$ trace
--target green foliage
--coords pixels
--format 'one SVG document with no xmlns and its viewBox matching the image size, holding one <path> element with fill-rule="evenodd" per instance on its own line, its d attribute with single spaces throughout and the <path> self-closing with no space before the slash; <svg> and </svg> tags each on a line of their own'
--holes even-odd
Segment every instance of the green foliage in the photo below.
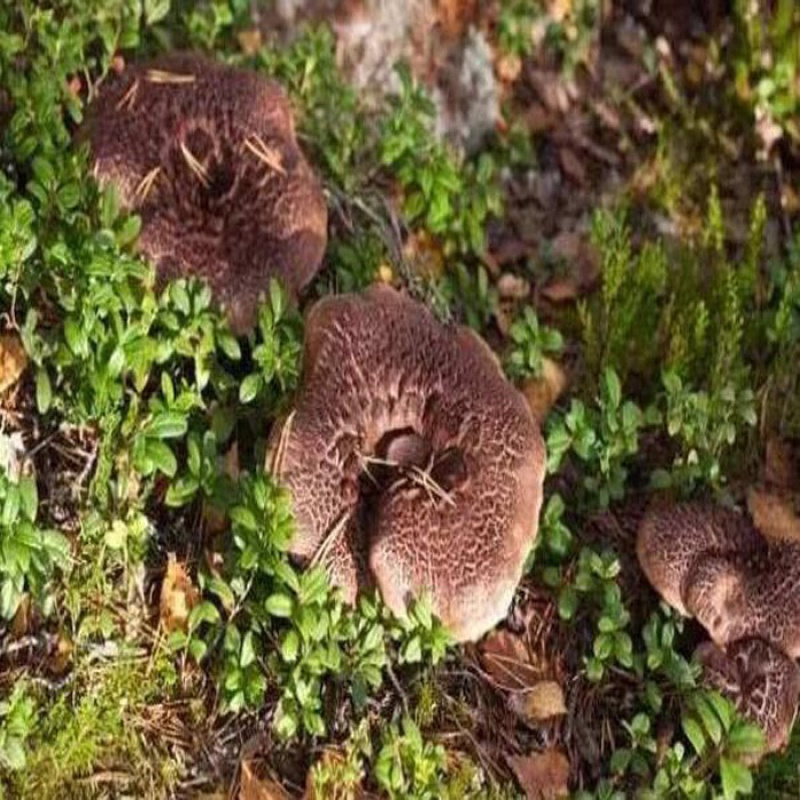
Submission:
<svg viewBox="0 0 800 800">
<path fill-rule="evenodd" d="M 796 4 L 790 0 L 780 0 L 770 6 L 738 0 L 734 5 L 735 38 L 732 62 L 736 94 L 752 108 L 757 119 L 767 119 L 778 124 L 795 140 L 800 140 L 800 132 L 795 121 L 798 105 L 797 79 L 800 74 L 800 54 L 797 44 L 800 33 L 800 17 Z"/>
<path fill-rule="evenodd" d="M 393 800 L 432 800 L 441 796 L 440 789 L 445 782 L 446 770 L 446 756 L 444 747 L 425 741 L 419 729 L 412 719 L 405 716 L 399 728 L 395 722 L 387 728 L 382 738 L 382 746 L 375 761 L 374 772 L 376 780 L 381 789 Z"/>
<path fill-rule="evenodd" d="M 559 354 L 563 348 L 563 338 L 558 330 L 541 325 L 532 306 L 526 306 L 519 317 L 512 323 L 509 334 L 513 344 L 506 360 L 506 373 L 513 379 L 519 380 L 531 377 L 537 378 L 543 375 L 543 357 L 548 354 Z"/>
<path fill-rule="evenodd" d="M 288 496 L 264 475 L 243 475 L 236 486 L 225 485 L 214 501 L 227 509 L 231 520 L 231 545 L 225 555 L 223 567 L 214 575 L 201 575 L 204 600 L 190 613 L 188 633 L 175 632 L 170 639 L 172 649 L 188 651 L 197 661 L 210 660 L 218 676 L 223 709 L 232 713 L 261 705 L 270 679 L 280 687 L 281 697 L 275 716 L 276 732 L 285 739 L 302 732 L 320 736 L 326 731 L 322 712 L 326 685 L 347 685 L 356 708 L 362 709 L 370 693 L 380 687 L 389 659 L 402 664 L 437 663 L 444 655 L 448 640 L 440 624 L 432 617 L 429 605 L 423 600 L 412 606 L 406 619 L 394 620 L 378 602 L 362 597 L 356 609 L 347 608 L 330 588 L 324 570 L 318 567 L 299 573 L 289 562 L 287 552 L 293 529 Z"/>
<path fill-rule="evenodd" d="M 579 609 L 591 613 L 595 621 L 596 631 L 591 655 L 584 658 L 587 677 L 595 683 L 603 678 L 607 666 L 616 663 L 625 668 L 633 667 L 633 643 L 630 635 L 626 630 L 631 617 L 624 605 L 620 587 L 616 580 L 620 570 L 620 564 L 616 555 L 610 551 L 599 553 L 586 546 L 580 551 L 572 578 L 565 583 L 560 567 L 547 567 L 542 575 L 545 582 L 554 587 L 559 587 L 557 606 L 560 618 L 569 621 L 577 616 Z"/>
<path fill-rule="evenodd" d="M 605 508 L 613 500 L 621 499 L 624 495 L 628 471 L 625 462 L 638 451 L 638 435 L 643 426 L 657 421 L 657 412 L 650 408 L 645 414 L 633 401 L 622 399 L 622 390 L 619 376 L 611 369 L 607 369 L 604 373 L 595 407 L 587 407 L 581 400 L 573 398 L 569 410 L 564 414 L 554 415 L 547 431 L 548 471 L 552 473 L 558 470 L 562 460 L 567 453 L 573 453 L 582 463 L 584 476 L 581 484 L 591 504 Z"/>
<path fill-rule="evenodd" d="M 323 170 L 327 178 L 348 195 L 359 189 L 366 178 L 363 160 L 364 153 L 369 151 L 370 130 L 354 89 L 346 83 L 337 66 L 334 35 L 327 27 L 301 29 L 290 46 L 283 50 L 261 48 L 255 56 L 255 65 L 281 82 L 295 102 L 297 109 L 299 130 L 307 138 L 316 162 Z"/>
<path fill-rule="evenodd" d="M 666 418 L 668 434 L 679 442 L 679 449 L 670 471 L 660 470 L 652 475 L 656 486 L 676 486 L 688 491 L 699 484 L 718 486 L 723 478 L 721 459 L 736 442 L 738 432 L 743 425 L 755 426 L 757 420 L 753 392 L 748 388 L 737 390 L 736 384 L 729 380 L 718 392 L 690 391 L 675 372 L 666 372 L 663 377 L 666 394 Z"/>
<path fill-rule="evenodd" d="M 599 0 L 577 0 L 567 5 L 562 16 L 546 12 L 542 0 L 508 0 L 502 3 L 497 26 L 497 39 L 500 50 L 507 54 L 523 57 L 531 54 L 538 40 L 543 35 L 548 43 L 561 58 L 566 72 L 572 72 L 577 65 L 587 60 L 591 46 L 597 35 L 601 9 Z"/>
<path fill-rule="evenodd" d="M 442 239 L 446 254 L 461 253 L 482 253 L 484 246 L 484 227 L 489 214 L 500 214 L 501 204 L 494 162 L 488 154 L 482 154 L 475 163 L 462 161 L 432 135 L 434 108 L 431 101 L 414 81 L 407 67 L 398 69 L 402 92 L 391 100 L 390 110 L 382 124 L 379 145 L 381 163 L 396 177 L 405 193 L 404 208 L 408 224 L 422 223 L 429 231 Z"/>
<path fill-rule="evenodd" d="M 584 334 L 587 368 L 590 376 L 598 375 L 608 368 L 615 370 L 624 383 L 629 374 L 647 374 L 658 357 L 661 305 L 667 286 L 667 260 L 662 246 L 646 244 L 638 254 L 634 254 L 630 238 L 630 231 L 624 213 L 601 210 L 594 214 L 592 232 L 593 243 L 600 253 L 602 288 L 589 302 L 582 301 L 579 308 Z"/>
<path fill-rule="evenodd" d="M 39 528 L 36 523 L 39 502 L 36 481 L 30 477 L 24 477 L 14 480 L 0 469 L 0 616 L 7 621 L 14 616 L 24 596 L 29 594 L 45 615 L 52 612 L 54 604 L 54 581 L 57 571 L 67 571 L 70 565 L 70 543 L 60 532 Z"/>
<path fill-rule="evenodd" d="M 27 764 L 26 745 L 35 723 L 35 703 L 29 694 L 26 686 L 21 682 L 16 682 L 10 695 L 4 700 L 0 701 L 0 771 L 16 771 L 23 770 Z"/>
<path fill-rule="evenodd" d="M 177 684 L 177 674 L 162 652 L 153 652 L 151 659 L 143 659 L 123 644 L 113 650 L 114 660 L 92 662 L 88 659 L 73 673 L 73 691 L 60 693 L 55 701 L 43 710 L 29 736 L 27 766 L 13 780 L 21 795 L 54 798 L 78 795 L 82 779 L 92 775 L 99 766 L 124 768 L 136 782 L 128 786 L 132 792 L 145 796 L 149 793 L 168 792 L 168 771 L 159 769 L 159 758 L 166 760 L 167 755 L 151 752 L 139 732 L 141 715 L 147 703 L 156 699 L 168 701 Z"/>
</svg>

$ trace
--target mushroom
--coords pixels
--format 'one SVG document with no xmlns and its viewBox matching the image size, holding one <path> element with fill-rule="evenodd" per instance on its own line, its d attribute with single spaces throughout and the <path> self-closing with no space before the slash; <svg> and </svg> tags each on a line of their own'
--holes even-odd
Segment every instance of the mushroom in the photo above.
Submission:
<svg viewBox="0 0 800 800">
<path fill-rule="evenodd" d="M 637 539 L 637 552 L 641 566 L 650 582 L 666 602 L 685 615 L 695 617 L 706 629 L 715 643 L 723 646 L 743 637 L 760 637 L 779 647 L 792 658 L 800 657 L 800 545 L 788 542 L 768 543 L 747 518 L 735 511 L 704 504 L 687 503 L 648 512 L 640 526 Z"/>
<path fill-rule="evenodd" d="M 272 441 L 273 469 L 292 494 L 297 529 L 290 551 L 306 563 L 324 563 L 350 603 L 361 589 L 377 587 L 390 610 L 402 617 L 411 598 L 428 595 L 433 610 L 457 641 L 475 640 L 505 616 L 537 530 L 545 465 L 545 449 L 541 434 L 521 394 L 506 381 L 489 347 L 468 328 L 443 326 L 423 305 L 386 286 L 374 286 L 362 294 L 327 297 L 313 306 L 307 318 L 303 386 L 294 410 Z"/>
<path fill-rule="evenodd" d="M 122 206 L 139 214 L 143 222 L 137 248 L 156 265 L 159 280 L 193 276 L 206 280 L 236 333 L 243 333 L 255 324 L 258 302 L 272 278 L 279 278 L 293 295 L 299 293 L 318 271 L 326 244 L 327 209 L 321 186 L 297 145 L 289 103 L 278 85 L 250 71 L 232 68 L 193 54 L 172 54 L 147 63 L 132 65 L 102 85 L 80 134 L 88 140 L 93 171 L 100 184 L 115 184 Z"/>
<path fill-rule="evenodd" d="M 743 638 L 733 643 L 725 650 L 710 642 L 703 643 L 695 651 L 695 658 L 703 667 L 703 680 L 706 685 L 729 698 L 740 712 L 764 731 L 766 752 L 771 752 L 784 748 L 788 743 L 797 712 L 800 689 L 800 672 L 795 662 L 782 651 L 760 638 Z"/>
</svg>

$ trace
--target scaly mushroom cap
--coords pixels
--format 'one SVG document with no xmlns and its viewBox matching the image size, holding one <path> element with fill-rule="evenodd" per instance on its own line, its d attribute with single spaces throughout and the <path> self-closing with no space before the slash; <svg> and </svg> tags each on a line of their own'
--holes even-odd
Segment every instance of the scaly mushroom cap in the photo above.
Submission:
<svg viewBox="0 0 800 800">
<path fill-rule="evenodd" d="M 738 552 L 746 555 L 764 549 L 764 542 L 745 517 L 731 510 L 707 503 L 684 503 L 651 509 L 644 517 L 637 533 L 637 555 L 643 571 L 651 584 L 667 603 L 686 616 L 690 615 L 684 604 L 684 596 L 686 577 L 701 555 L 724 555 Z"/>
<path fill-rule="evenodd" d="M 800 657 L 800 544 L 784 542 L 769 544 L 747 518 L 733 511 L 705 504 L 687 503 L 653 511 L 646 515 L 639 529 L 637 543 L 639 561 L 648 579 L 664 600 L 686 616 L 694 616 L 706 628 L 715 644 L 724 645 L 744 637 L 760 637 L 779 647 L 792 657 Z"/>
<path fill-rule="evenodd" d="M 291 552 L 307 561 L 324 561 L 351 602 L 360 588 L 375 584 L 391 610 L 402 616 L 410 599 L 428 593 L 435 612 L 457 640 L 474 640 L 505 616 L 537 530 L 545 462 L 544 442 L 523 398 L 504 378 L 488 346 L 467 328 L 447 329 L 422 305 L 384 286 L 372 288 L 362 295 L 342 295 L 323 299 L 313 307 L 307 319 L 303 387 L 297 406 L 279 436 L 276 472 L 292 491 L 297 529 Z"/>
<path fill-rule="evenodd" d="M 297 145 L 289 105 L 280 87 L 250 71 L 235 69 L 192 54 L 173 54 L 148 63 L 128 66 L 119 77 L 110 77 L 91 106 L 81 135 L 88 138 L 94 173 L 100 183 L 115 183 L 123 206 L 140 214 L 143 224 L 137 247 L 157 266 L 160 280 L 191 276 L 206 279 L 237 333 L 255 324 L 258 300 L 275 276 L 295 295 L 307 285 L 319 268 L 326 244 L 327 209 L 321 187 Z"/>
<path fill-rule="evenodd" d="M 725 651 L 711 642 L 702 643 L 695 651 L 695 658 L 703 667 L 703 679 L 706 684 L 730 699 L 745 717 L 761 727 L 766 736 L 766 753 L 781 749 L 787 745 L 797 712 L 798 700 L 800 693 L 800 671 L 794 661 L 779 649 L 758 638 L 745 638 L 734 642 Z"/>
</svg>

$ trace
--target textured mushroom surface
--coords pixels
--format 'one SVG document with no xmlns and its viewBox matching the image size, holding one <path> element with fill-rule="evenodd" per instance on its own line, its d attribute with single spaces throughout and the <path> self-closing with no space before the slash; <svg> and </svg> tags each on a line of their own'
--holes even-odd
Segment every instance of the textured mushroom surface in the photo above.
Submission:
<svg viewBox="0 0 800 800">
<path fill-rule="evenodd" d="M 734 642 L 725 650 L 708 641 L 695 650 L 695 658 L 703 667 L 704 682 L 730 699 L 744 716 L 761 727 L 765 734 L 767 753 L 787 746 L 797 712 L 800 689 L 800 671 L 794 661 L 779 649 L 758 638 L 746 638 Z"/>
<path fill-rule="evenodd" d="M 361 588 L 377 586 L 386 604 L 402 616 L 411 597 L 430 596 L 434 611 L 458 641 L 476 639 L 505 616 L 537 530 L 545 462 L 544 442 L 523 397 L 505 380 L 488 346 L 468 329 L 445 327 L 422 305 L 386 287 L 373 287 L 362 295 L 341 295 L 320 300 L 307 318 L 303 386 L 296 408 L 280 433 L 275 471 L 293 493 L 297 531 L 291 551 L 305 561 L 324 562 L 350 602 Z"/>
<path fill-rule="evenodd" d="M 157 266 L 159 279 L 194 276 L 206 280 L 238 333 L 254 325 L 258 301 L 272 277 L 279 278 L 295 294 L 308 284 L 319 268 L 326 244 L 327 208 L 320 185 L 297 145 L 289 103 L 279 86 L 250 71 L 232 68 L 192 54 L 173 54 L 148 63 L 129 65 L 120 76 L 111 75 L 90 107 L 82 135 L 88 139 L 94 172 L 100 183 L 113 182 L 124 206 L 140 214 L 143 223 L 138 249 Z"/>
<path fill-rule="evenodd" d="M 769 544 L 746 517 L 734 511 L 705 504 L 688 503 L 652 511 L 645 516 L 638 531 L 637 552 L 640 563 L 648 579 L 664 600 L 685 615 L 696 617 L 717 644 L 724 645 L 744 637 L 760 637 L 780 647 L 791 657 L 800 657 L 800 545 L 785 542 Z"/>
</svg>

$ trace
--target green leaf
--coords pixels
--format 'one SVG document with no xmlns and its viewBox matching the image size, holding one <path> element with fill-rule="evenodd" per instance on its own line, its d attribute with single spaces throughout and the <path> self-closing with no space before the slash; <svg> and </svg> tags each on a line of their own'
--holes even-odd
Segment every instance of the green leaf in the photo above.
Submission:
<svg viewBox="0 0 800 800">
<path fill-rule="evenodd" d="M 246 404 L 252 401 L 257 395 L 261 387 L 262 379 L 258 373 L 253 373 L 245 378 L 240 385 L 239 390 L 239 398 L 240 402 Z"/>
<path fill-rule="evenodd" d="M 36 379 L 36 401 L 38 411 L 43 414 L 47 412 L 51 406 L 52 400 L 52 389 L 50 379 L 47 371 L 41 367 L 37 370 Z"/>
<path fill-rule="evenodd" d="M 752 775 L 748 767 L 738 762 L 722 757 L 720 760 L 720 774 L 725 800 L 733 800 L 740 794 L 746 795 L 752 793 L 753 783 Z"/>
<path fill-rule="evenodd" d="M 283 618 L 287 618 L 291 616 L 293 608 L 293 603 L 292 598 L 285 594 L 280 593 L 276 593 L 267 598 L 265 602 L 265 610 L 272 616 Z"/>
<path fill-rule="evenodd" d="M 177 412 L 161 412 L 154 416 L 145 427 L 145 432 L 148 437 L 159 439 L 179 438 L 185 435 L 188 427 L 187 419 L 185 415 Z"/>
<path fill-rule="evenodd" d="M 684 714 L 681 721 L 683 730 L 698 755 L 702 755 L 706 747 L 706 740 L 702 729 L 698 722 L 692 717 Z"/>
</svg>

